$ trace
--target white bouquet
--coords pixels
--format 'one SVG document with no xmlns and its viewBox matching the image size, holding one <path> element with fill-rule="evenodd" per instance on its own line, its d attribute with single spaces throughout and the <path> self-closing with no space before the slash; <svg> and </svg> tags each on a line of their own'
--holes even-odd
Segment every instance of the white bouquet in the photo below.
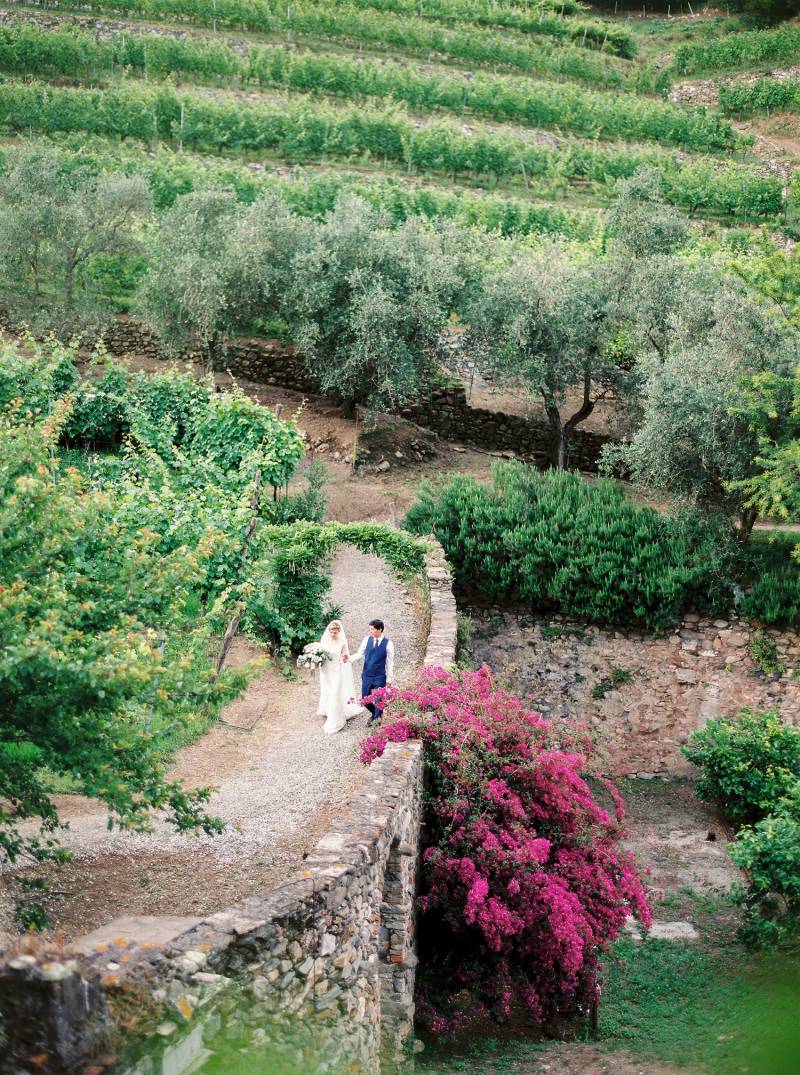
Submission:
<svg viewBox="0 0 800 1075">
<path fill-rule="evenodd" d="M 299 655 L 296 662 L 298 667 L 315 670 L 332 659 L 330 652 L 326 649 L 318 641 L 304 646 L 302 653 Z"/>
</svg>

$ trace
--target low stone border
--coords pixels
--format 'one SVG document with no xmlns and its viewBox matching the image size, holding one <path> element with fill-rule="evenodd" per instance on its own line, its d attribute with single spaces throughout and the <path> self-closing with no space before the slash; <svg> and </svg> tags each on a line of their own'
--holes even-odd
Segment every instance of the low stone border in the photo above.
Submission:
<svg viewBox="0 0 800 1075">
<path fill-rule="evenodd" d="M 113 938 L 114 924 L 104 930 L 108 943 L 76 944 L 71 952 L 47 950 L 8 957 L 0 965 L 0 1072 L 18 1075 L 27 1072 L 67 1073 L 124 1071 L 128 1075 L 177 1075 L 193 1069 L 207 1055 L 205 1039 L 225 1030 L 238 1039 L 268 1045 L 287 1060 L 287 1070 L 339 1073 L 348 1069 L 371 1075 L 394 1070 L 402 1062 L 403 1044 L 413 1027 L 415 966 L 415 894 L 421 826 L 423 763 L 421 742 L 391 743 L 366 772 L 362 786 L 310 855 L 301 874 L 269 892 L 212 915 L 186 929 L 180 920 L 173 939 L 163 944 L 166 919 L 138 919 L 139 939 Z M 424 664 L 428 666 L 452 664 L 456 645 L 456 606 L 442 548 L 432 539 L 425 566 L 430 603 L 430 626 Z M 161 935 L 162 943 L 147 943 L 148 922 L 153 935 Z"/>
<path fill-rule="evenodd" d="M 457 636 L 457 608 L 452 586 L 453 582 L 451 572 L 441 545 L 432 536 L 425 539 L 432 547 L 426 558 L 426 574 L 428 585 L 430 605 L 430 620 L 427 645 L 424 660 L 424 666 L 435 666 L 446 667 L 455 663 Z"/>
</svg>

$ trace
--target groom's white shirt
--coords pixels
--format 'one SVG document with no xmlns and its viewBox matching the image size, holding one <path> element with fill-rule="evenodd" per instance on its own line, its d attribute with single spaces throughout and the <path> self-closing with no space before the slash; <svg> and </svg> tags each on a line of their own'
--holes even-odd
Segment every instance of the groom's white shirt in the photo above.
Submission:
<svg viewBox="0 0 800 1075">
<path fill-rule="evenodd" d="M 394 646 L 391 639 L 387 639 L 386 670 L 387 683 L 391 683 L 394 678 Z M 357 652 L 351 656 L 351 661 L 363 659 L 368 645 L 375 645 L 383 639 L 370 636 L 366 636 L 362 641 Z"/>
</svg>

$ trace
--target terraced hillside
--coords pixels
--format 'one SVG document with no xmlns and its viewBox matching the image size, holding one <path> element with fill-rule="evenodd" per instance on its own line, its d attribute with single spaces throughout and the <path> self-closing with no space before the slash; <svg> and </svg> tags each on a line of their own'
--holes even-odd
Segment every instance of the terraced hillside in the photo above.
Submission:
<svg viewBox="0 0 800 1075">
<path fill-rule="evenodd" d="M 748 32 L 733 18 L 608 19 L 575 2 L 494 0 L 280 0 L 67 0 L 48 10 L 19 2 L 0 8 L 0 116 L 6 144 L 32 134 L 45 135 L 72 156 L 97 167 L 147 175 L 160 208 L 211 177 L 250 200 L 258 189 L 271 186 L 303 213 L 327 210 L 340 190 L 352 189 L 396 215 L 441 215 L 514 234 L 553 232 L 584 241 L 597 236 L 616 181 L 648 163 L 660 169 L 666 196 L 721 238 L 732 225 L 791 232 L 800 215 L 800 185 L 791 182 L 796 160 L 793 147 L 766 142 L 748 118 L 773 106 L 797 111 L 800 81 L 765 79 L 743 89 L 721 72 L 800 61 L 800 25 L 786 24 L 781 30 Z M 720 73 L 720 90 L 699 91 L 693 76 Z"/>
</svg>

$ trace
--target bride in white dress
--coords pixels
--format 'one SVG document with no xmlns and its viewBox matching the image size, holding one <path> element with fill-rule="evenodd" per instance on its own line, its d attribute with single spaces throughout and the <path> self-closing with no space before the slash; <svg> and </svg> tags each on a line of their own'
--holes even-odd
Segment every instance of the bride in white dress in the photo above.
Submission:
<svg viewBox="0 0 800 1075">
<path fill-rule="evenodd" d="M 346 654 L 349 658 L 349 651 L 346 636 L 341 622 L 335 619 L 326 628 L 320 640 L 320 645 L 331 654 L 331 659 L 320 666 L 320 696 L 318 710 L 318 715 L 327 717 L 323 730 L 326 734 L 333 734 L 344 728 L 348 719 L 358 714 L 363 707 L 358 703 L 351 662 L 342 660 Z"/>
</svg>

